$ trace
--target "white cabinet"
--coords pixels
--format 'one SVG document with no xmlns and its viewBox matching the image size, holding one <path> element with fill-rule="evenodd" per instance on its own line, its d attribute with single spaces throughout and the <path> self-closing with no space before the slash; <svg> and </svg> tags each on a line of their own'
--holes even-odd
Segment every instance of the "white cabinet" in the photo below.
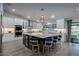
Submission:
<svg viewBox="0 0 79 59">
<path fill-rule="evenodd" d="M 3 16 L 3 26 L 6 28 L 13 28 L 15 23 L 14 19 L 10 17 Z"/>
<path fill-rule="evenodd" d="M 15 18 L 15 25 L 23 25 L 23 20 L 18 18 Z"/>
<path fill-rule="evenodd" d="M 22 25 L 23 26 L 24 25 L 24 27 L 27 27 L 28 23 L 27 25 L 27 20 L 22 19 L 18 18 L 9 17 L 7 16 L 3 16 L 3 20 L 2 23 L 3 21 L 3 26 L 7 28 L 14 28 L 15 25 Z M 23 24 L 23 23 L 24 23 L 25 24 Z"/>
</svg>

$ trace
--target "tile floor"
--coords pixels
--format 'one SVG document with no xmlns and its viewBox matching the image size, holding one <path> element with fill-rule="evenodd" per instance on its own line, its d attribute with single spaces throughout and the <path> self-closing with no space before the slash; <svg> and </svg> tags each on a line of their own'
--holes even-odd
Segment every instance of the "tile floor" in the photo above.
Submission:
<svg viewBox="0 0 79 59">
<path fill-rule="evenodd" d="M 3 42 L 3 45 L 2 45 L 2 53 L 0 53 L 1 56 L 39 56 L 39 55 L 36 55 L 32 53 L 32 51 L 30 49 L 27 48 L 22 44 L 22 38 L 20 38 L 18 40 L 12 40 L 13 41 Z M 42 54 L 40 53 L 40 56 L 79 56 L 79 44 L 75 44 L 75 43 L 68 43 L 66 42 L 61 44 L 61 48 L 58 46 L 52 49 L 51 50 L 49 54 L 46 53 L 45 54 Z M 12 38 L 13 39 L 13 38 Z M 17 38 L 16 39 L 17 39 Z"/>
</svg>

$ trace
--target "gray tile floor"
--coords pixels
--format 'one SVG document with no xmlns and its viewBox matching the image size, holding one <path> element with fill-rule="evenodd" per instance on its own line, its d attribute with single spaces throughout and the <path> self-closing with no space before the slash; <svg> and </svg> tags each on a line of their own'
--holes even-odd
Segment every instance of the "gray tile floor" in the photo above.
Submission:
<svg viewBox="0 0 79 59">
<path fill-rule="evenodd" d="M 16 40 L 12 41 L 3 43 L 2 51 L 1 55 L 6 56 L 33 56 L 33 54 L 31 50 L 27 48 L 22 44 L 22 40 Z M 51 56 L 79 56 L 79 44 L 71 43 L 62 43 L 60 48 L 59 46 L 58 46 L 52 49 L 51 50 L 49 54 L 50 57 Z M 45 53 L 44 55 L 42 54 L 39 55 L 41 56 L 47 56 L 48 54 Z M 35 55 L 34 54 L 34 56 L 35 56 Z"/>
<path fill-rule="evenodd" d="M 11 41 L 3 42 L 2 49 L 2 53 L 0 53 L 1 56 L 39 56 L 34 54 L 33 54 L 31 50 L 25 47 L 22 43 L 22 38 L 9 38 L 9 36 L 6 36 L 9 40 L 12 39 Z M 47 53 L 41 54 L 40 52 L 40 56 L 49 56 L 47 55 L 52 56 L 79 56 L 79 44 L 71 43 L 69 43 L 65 42 L 67 43 L 62 43 L 61 46 L 57 46 L 51 49 L 50 53 L 49 54 Z M 16 40 L 13 40 L 14 39 Z"/>
</svg>

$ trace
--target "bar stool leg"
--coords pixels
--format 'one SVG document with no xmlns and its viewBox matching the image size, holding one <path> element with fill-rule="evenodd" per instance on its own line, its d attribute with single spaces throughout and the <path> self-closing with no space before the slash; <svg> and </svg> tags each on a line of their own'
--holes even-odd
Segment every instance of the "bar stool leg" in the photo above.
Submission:
<svg viewBox="0 0 79 59">
<path fill-rule="evenodd" d="M 48 48 L 48 56 L 50 52 L 50 47 L 46 47 Z"/>
<path fill-rule="evenodd" d="M 40 50 L 38 45 L 38 53 L 40 56 L 40 51 L 39 53 Z"/>
<path fill-rule="evenodd" d="M 32 52 L 34 56 L 35 53 L 34 46 L 32 46 Z M 39 48 L 39 46 L 37 46 L 37 51 L 38 55 L 40 55 Z"/>
<path fill-rule="evenodd" d="M 34 47 L 32 45 L 32 52 L 34 55 Z"/>
<path fill-rule="evenodd" d="M 42 51 L 44 55 L 44 49 L 45 47 L 43 45 L 43 51 Z"/>
</svg>

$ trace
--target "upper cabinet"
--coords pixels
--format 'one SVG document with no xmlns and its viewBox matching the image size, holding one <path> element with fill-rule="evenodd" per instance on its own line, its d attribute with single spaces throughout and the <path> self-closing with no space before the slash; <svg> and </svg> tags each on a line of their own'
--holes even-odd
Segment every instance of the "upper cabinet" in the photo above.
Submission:
<svg viewBox="0 0 79 59">
<path fill-rule="evenodd" d="M 4 27 L 8 27 L 9 28 L 14 27 L 15 22 L 13 18 L 9 17 L 3 16 L 3 20 L 1 21 L 3 21 L 3 25 Z"/>
<path fill-rule="evenodd" d="M 24 28 L 27 27 L 27 20 L 22 19 L 18 18 L 9 17 L 7 16 L 3 16 L 3 26 L 5 27 L 12 28 L 16 25 L 22 25 Z"/>
</svg>

